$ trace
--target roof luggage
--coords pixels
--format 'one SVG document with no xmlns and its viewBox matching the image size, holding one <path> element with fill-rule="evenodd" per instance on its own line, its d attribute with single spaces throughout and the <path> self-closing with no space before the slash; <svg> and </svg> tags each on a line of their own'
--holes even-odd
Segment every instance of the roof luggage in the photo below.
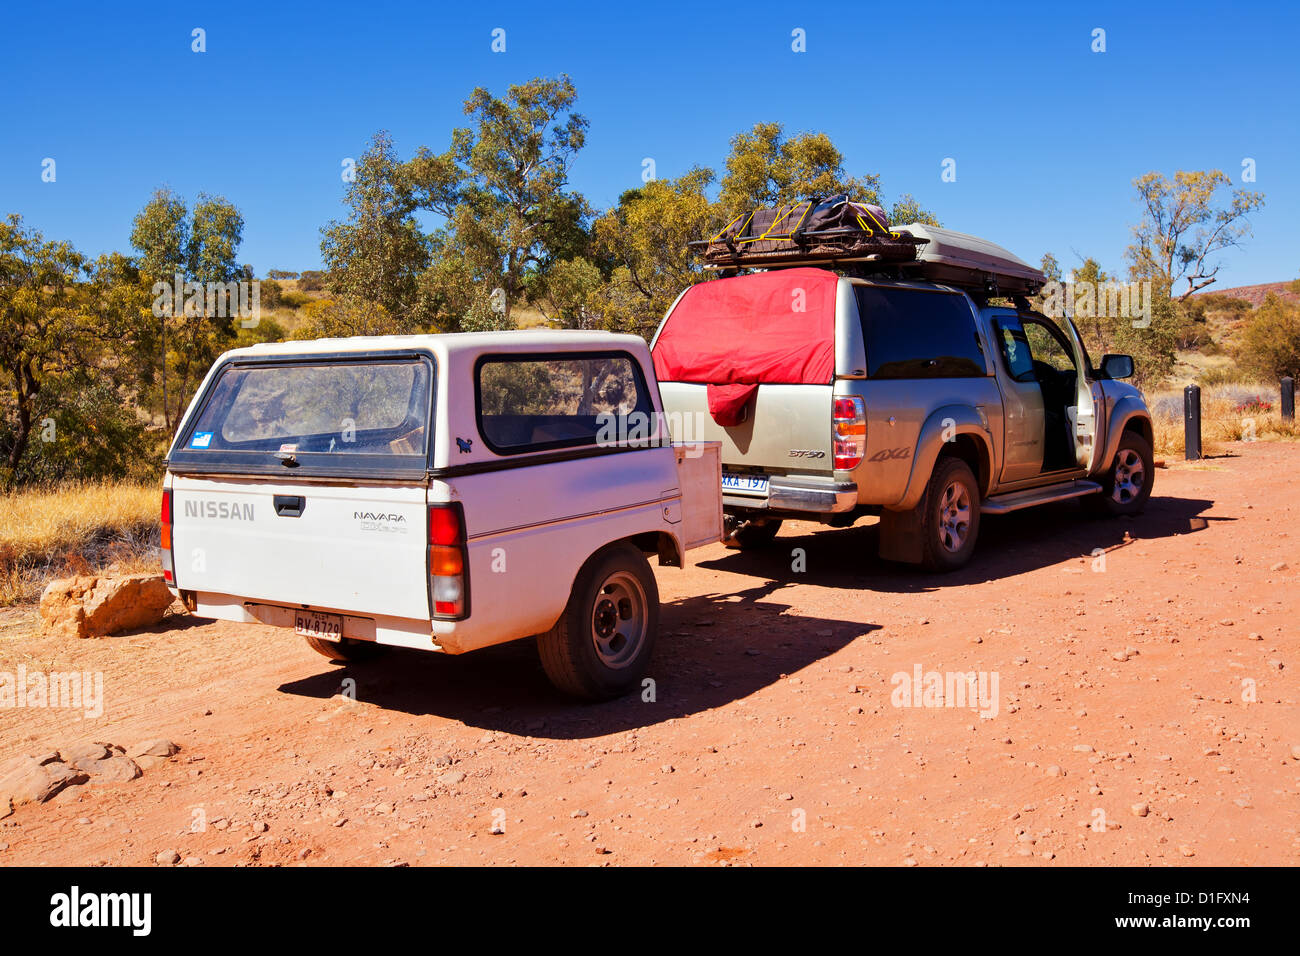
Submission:
<svg viewBox="0 0 1300 956">
<path fill-rule="evenodd" d="M 895 262 L 913 260 L 920 240 L 890 230 L 884 211 L 880 207 L 851 201 L 844 194 L 823 200 L 811 199 L 792 205 L 757 209 L 737 217 L 709 240 L 691 245 L 705 245 L 704 258 L 709 265 L 751 267 L 790 264 L 806 265 L 818 261 L 856 260 L 869 257 Z"/>
<path fill-rule="evenodd" d="M 813 199 L 774 209 L 757 209 L 735 218 L 716 235 L 690 245 L 702 248 L 707 267 L 714 270 L 769 269 L 793 266 L 820 266 L 836 268 L 850 274 L 926 280 L 957 286 L 986 295 L 1014 296 L 1035 294 L 1047 280 L 1042 272 L 998 245 L 978 237 L 919 223 L 891 227 L 881 207 L 853 201 L 842 195 L 823 200 Z"/>
</svg>

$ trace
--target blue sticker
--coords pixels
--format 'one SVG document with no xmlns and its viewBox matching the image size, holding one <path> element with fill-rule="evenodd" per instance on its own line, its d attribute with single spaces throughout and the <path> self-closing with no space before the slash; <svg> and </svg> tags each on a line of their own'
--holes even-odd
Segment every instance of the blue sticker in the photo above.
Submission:
<svg viewBox="0 0 1300 956">
<path fill-rule="evenodd" d="M 195 432 L 189 445 L 190 449 L 209 448 L 214 432 Z"/>
</svg>

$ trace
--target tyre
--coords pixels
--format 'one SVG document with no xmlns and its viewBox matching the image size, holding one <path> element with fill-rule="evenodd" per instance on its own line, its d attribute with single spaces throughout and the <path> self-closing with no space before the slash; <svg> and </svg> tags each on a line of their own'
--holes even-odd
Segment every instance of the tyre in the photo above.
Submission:
<svg viewBox="0 0 1300 956">
<path fill-rule="evenodd" d="M 332 661 L 339 663 L 348 663 L 368 660 L 380 655 L 387 648 L 383 645 L 369 641 L 361 641 L 345 638 L 340 641 L 335 641 L 305 636 L 306 643 L 314 650 Z"/>
<path fill-rule="evenodd" d="M 947 572 L 963 567 L 973 554 L 978 534 L 980 518 L 980 492 L 974 473 L 966 462 L 958 458 L 947 456 L 939 458 L 918 508 L 922 509 L 920 522 L 922 538 L 922 565 L 930 571 Z"/>
<path fill-rule="evenodd" d="M 1116 516 L 1137 514 L 1142 511 L 1151 493 L 1154 479 L 1154 458 L 1150 443 L 1140 435 L 1130 430 L 1122 434 L 1116 456 L 1100 481 L 1103 489 L 1101 494 L 1089 496 L 1083 499 L 1090 511 L 1100 514 Z"/>
<path fill-rule="evenodd" d="M 659 598 L 656 581 L 647 559 L 631 544 L 617 544 L 596 553 L 578 573 L 567 606 L 554 627 L 537 638 L 539 653 L 546 675 L 558 689 L 573 696 L 594 701 L 615 698 L 639 686 L 649 664 L 658 628 Z"/>
<path fill-rule="evenodd" d="M 724 544 L 728 547 L 741 550 L 756 550 L 772 544 L 782 524 L 781 519 L 751 520 L 742 520 L 729 515 L 724 517 Z"/>
</svg>

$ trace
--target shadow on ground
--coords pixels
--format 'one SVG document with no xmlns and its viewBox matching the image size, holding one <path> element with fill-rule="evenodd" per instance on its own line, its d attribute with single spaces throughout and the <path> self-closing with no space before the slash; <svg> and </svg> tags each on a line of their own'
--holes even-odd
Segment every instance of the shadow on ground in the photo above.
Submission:
<svg viewBox="0 0 1300 956">
<path fill-rule="evenodd" d="M 474 727 L 544 738 L 569 739 L 599 736 L 638 728 L 724 706 L 750 695 L 836 651 L 858 637 L 879 629 L 879 625 L 828 619 L 791 612 L 791 606 L 771 599 L 784 585 L 779 582 L 765 582 L 735 593 L 701 595 L 662 604 L 659 639 L 649 675 L 654 681 L 654 701 L 637 694 L 602 704 L 578 704 L 552 688 L 540 666 L 534 641 L 519 641 L 455 657 L 396 649 L 374 661 L 331 669 L 278 688 L 285 693 L 328 699 L 339 692 L 343 677 L 355 678 L 357 698 L 389 710 L 454 719 Z"/>
<path fill-rule="evenodd" d="M 699 565 L 709 569 L 814 586 L 899 593 L 927 592 L 950 586 L 999 580 L 1091 555 L 1097 548 L 1108 549 L 1124 543 L 1126 533 L 1137 541 L 1191 534 L 1205 526 L 1204 522 L 1235 519 L 1201 517 L 1215 503 L 1211 500 L 1153 496 L 1142 514 L 1131 518 L 1098 518 L 1088 515 L 1075 500 L 1000 515 L 982 516 L 977 549 L 969 566 L 949 574 L 931 574 L 910 566 L 890 563 L 878 558 L 879 529 L 875 522 L 846 529 L 819 529 L 805 534 L 782 532 L 771 547 L 752 552 L 734 551 Z M 802 548 L 806 556 L 806 571 L 792 572 L 792 549 Z"/>
</svg>

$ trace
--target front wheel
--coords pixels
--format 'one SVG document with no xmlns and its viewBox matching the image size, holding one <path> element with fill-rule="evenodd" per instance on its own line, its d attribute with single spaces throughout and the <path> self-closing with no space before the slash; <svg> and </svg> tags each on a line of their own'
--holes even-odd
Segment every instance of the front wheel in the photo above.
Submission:
<svg viewBox="0 0 1300 956">
<path fill-rule="evenodd" d="M 620 696 L 637 686 L 647 670 L 657 633 L 659 601 L 656 579 L 642 552 L 630 544 L 618 544 L 602 550 L 588 560 L 578 574 L 567 605 L 554 627 L 537 638 L 542 665 L 552 683 L 563 692 L 588 700 L 605 700 Z"/>
<path fill-rule="evenodd" d="M 1137 514 L 1142 511 L 1151 493 L 1154 475 L 1154 460 L 1151 445 L 1141 435 L 1127 430 L 1122 436 L 1115 458 L 1101 481 L 1103 489 L 1100 495 L 1091 495 L 1084 499 L 1089 509 L 1096 513 L 1118 516 Z"/>
</svg>

